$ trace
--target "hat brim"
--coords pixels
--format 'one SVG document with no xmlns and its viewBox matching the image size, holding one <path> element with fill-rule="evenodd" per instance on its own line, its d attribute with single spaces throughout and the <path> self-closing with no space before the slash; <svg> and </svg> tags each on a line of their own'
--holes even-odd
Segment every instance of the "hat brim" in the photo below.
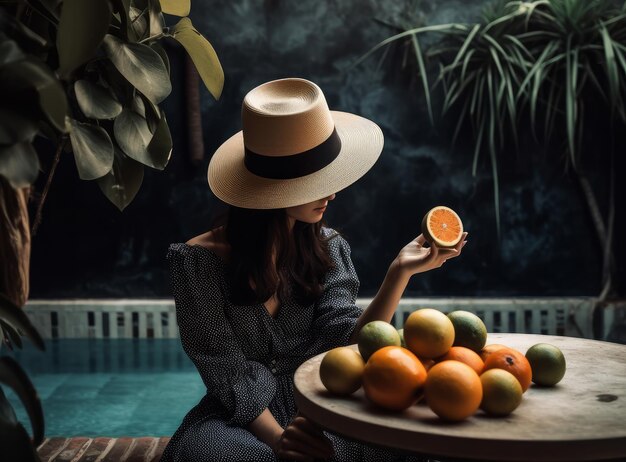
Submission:
<svg viewBox="0 0 626 462">
<path fill-rule="evenodd" d="M 363 176 L 375 163 L 382 152 L 384 141 L 383 133 L 379 126 L 370 120 L 354 114 L 338 111 L 330 111 L 334 121 L 336 130 L 341 142 L 341 151 L 333 162 L 317 172 L 297 178 L 282 180 L 263 178 L 248 171 L 244 164 L 244 152 L 243 131 L 238 132 L 222 144 L 214 154 L 209 164 L 207 175 L 210 188 L 219 199 L 227 203 L 241 208 L 266 209 L 285 208 L 309 203 L 324 198 L 349 186 Z"/>
</svg>

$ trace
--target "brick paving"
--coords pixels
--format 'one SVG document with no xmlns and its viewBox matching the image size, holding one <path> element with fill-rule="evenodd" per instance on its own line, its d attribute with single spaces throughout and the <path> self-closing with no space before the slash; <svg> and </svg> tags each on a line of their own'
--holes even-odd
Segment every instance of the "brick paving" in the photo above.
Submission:
<svg viewBox="0 0 626 462">
<path fill-rule="evenodd" d="M 136 438 L 126 437 L 115 438 L 101 437 L 92 438 L 84 437 L 65 438 L 61 437 L 53 437 L 45 440 L 37 449 L 38 454 L 42 462 L 159 462 L 162 453 L 170 438 L 166 437 L 140 437 Z"/>
</svg>

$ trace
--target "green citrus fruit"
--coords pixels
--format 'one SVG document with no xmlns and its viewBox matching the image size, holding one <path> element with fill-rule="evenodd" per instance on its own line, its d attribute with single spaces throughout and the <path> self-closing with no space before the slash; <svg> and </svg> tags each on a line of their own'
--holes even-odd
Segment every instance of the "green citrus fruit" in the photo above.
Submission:
<svg viewBox="0 0 626 462">
<path fill-rule="evenodd" d="M 366 362 L 372 354 L 379 349 L 386 346 L 401 346 L 401 340 L 400 335 L 394 326 L 384 321 L 378 320 L 367 323 L 359 333 L 357 341 L 359 352 Z"/>
<path fill-rule="evenodd" d="M 449 312 L 448 317 L 454 326 L 455 333 L 454 346 L 462 346 L 479 353 L 486 343 L 487 337 L 487 330 L 485 325 L 481 319 L 476 315 L 470 312 L 461 310 Z"/>
<path fill-rule="evenodd" d="M 414 311 L 410 314 L 404 324 L 404 338 L 408 349 L 410 350 L 421 359 L 437 358 L 447 353 L 454 341 L 454 326 L 448 317 L 440 311 L 430 308 L 425 308 Z"/>
<path fill-rule="evenodd" d="M 348 395 L 353 393 L 361 387 L 365 362 L 359 353 L 348 347 L 337 347 L 327 352 L 321 362 L 319 372 L 322 383 L 330 392 L 339 395 Z"/>
<path fill-rule="evenodd" d="M 406 348 L 406 343 L 404 337 L 404 329 L 399 329 L 398 332 L 400 336 L 401 344 L 402 347 Z"/>
<path fill-rule="evenodd" d="M 498 416 L 504 416 L 508 415 L 518 407 L 522 400 L 523 391 L 519 382 L 515 376 L 509 372 L 502 369 L 495 368 L 485 371 L 480 377 L 483 389 L 483 398 L 479 407 L 488 414 Z"/>
<path fill-rule="evenodd" d="M 560 382 L 566 371 L 566 363 L 565 358 L 560 349 L 553 345 L 545 343 L 539 343 L 530 347 L 526 353 L 526 357 L 531 366 L 532 372 L 532 381 L 538 385 L 545 386 L 553 386 Z"/>
</svg>

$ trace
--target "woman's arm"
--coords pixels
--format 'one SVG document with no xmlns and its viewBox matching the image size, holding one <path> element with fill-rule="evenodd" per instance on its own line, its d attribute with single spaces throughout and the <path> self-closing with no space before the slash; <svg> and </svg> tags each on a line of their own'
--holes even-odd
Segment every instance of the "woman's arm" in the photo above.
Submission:
<svg viewBox="0 0 626 462">
<path fill-rule="evenodd" d="M 254 434 L 259 440 L 265 443 L 273 449 L 283 433 L 283 428 L 278 423 L 267 407 L 258 417 L 248 424 L 248 430 Z"/>
<path fill-rule="evenodd" d="M 335 453 L 331 441 L 325 436 L 320 428 L 298 413 L 284 430 L 277 422 L 267 407 L 258 417 L 249 424 L 247 428 L 260 440 L 267 444 L 278 457 L 294 460 L 310 461 L 314 459 L 328 459 Z"/>
<path fill-rule="evenodd" d="M 412 275 L 442 266 L 447 259 L 458 256 L 466 243 L 465 239 L 468 233 L 464 233 L 462 240 L 452 249 L 440 249 L 436 246 L 424 247 L 425 237 L 421 234 L 402 249 L 389 268 L 378 292 L 372 301 L 359 318 L 350 339 L 350 344 L 356 343 L 361 328 L 368 323 L 375 320 L 390 322 Z"/>
</svg>

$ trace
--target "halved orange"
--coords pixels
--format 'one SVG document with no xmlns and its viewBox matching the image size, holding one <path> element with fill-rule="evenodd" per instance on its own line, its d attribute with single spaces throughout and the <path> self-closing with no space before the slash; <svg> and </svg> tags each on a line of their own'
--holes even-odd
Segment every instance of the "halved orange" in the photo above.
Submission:
<svg viewBox="0 0 626 462">
<path fill-rule="evenodd" d="M 422 221 L 422 232 L 427 241 L 435 244 L 440 247 L 453 247 L 461 240 L 463 233 L 463 224 L 458 214 L 451 209 L 445 206 L 436 206 L 429 211 L 424 217 Z"/>
</svg>

